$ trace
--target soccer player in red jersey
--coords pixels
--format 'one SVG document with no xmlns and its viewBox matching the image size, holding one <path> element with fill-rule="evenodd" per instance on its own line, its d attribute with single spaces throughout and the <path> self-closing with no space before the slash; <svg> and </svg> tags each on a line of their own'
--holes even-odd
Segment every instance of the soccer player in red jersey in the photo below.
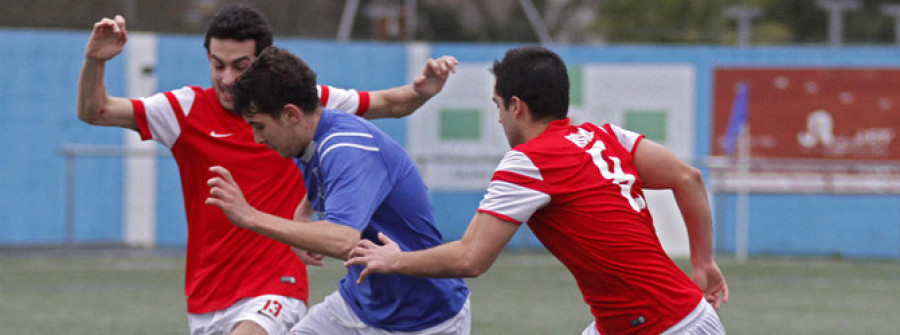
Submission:
<svg viewBox="0 0 900 335">
<path fill-rule="evenodd" d="M 388 236 L 380 235 L 383 247 L 364 239 L 360 241 L 345 264 L 366 266 L 359 279 L 373 273 L 399 273 L 418 276 L 473 277 L 485 273 L 522 223 L 526 222 L 537 237 L 573 274 L 595 320 L 583 334 L 725 334 L 715 310 L 727 301 L 728 291 L 724 278 L 713 258 L 710 209 L 700 172 L 682 161 L 665 148 L 635 133 L 609 124 L 598 126 L 588 123 L 573 126 L 568 119 L 569 83 L 565 65 L 558 55 L 542 47 L 523 47 L 509 50 L 501 61 L 493 63 L 492 71 L 496 79 L 493 99 L 499 110 L 499 119 L 511 147 L 499 164 L 475 215 L 461 240 L 424 250 L 404 253 Z M 643 188 L 672 190 L 686 225 L 691 249 L 692 279 L 676 266 L 661 247 L 643 193 Z"/>
<path fill-rule="evenodd" d="M 126 22 L 121 16 L 102 19 L 94 25 L 80 79 L 77 105 L 79 118 L 92 125 L 117 126 L 138 131 L 143 140 L 155 140 L 169 148 L 178 164 L 184 197 L 188 228 L 185 292 L 191 334 L 279 334 L 287 332 L 306 312 L 308 289 L 306 267 L 297 256 L 313 264 L 320 264 L 321 256 L 298 250 L 296 256 L 287 245 L 232 225 L 219 209 L 204 203 L 208 195 L 209 167 L 217 165 L 228 168 L 244 188 L 248 201 L 259 209 L 286 218 L 293 218 L 305 191 L 301 173 L 292 161 L 254 141 L 252 130 L 242 117 L 232 112 L 233 104 L 230 89 L 235 80 L 257 57 L 259 52 L 272 44 L 272 32 L 263 16 L 247 5 L 230 5 L 223 8 L 210 22 L 205 40 L 213 87 L 205 88 L 189 86 L 139 99 L 109 97 L 103 79 L 105 63 L 122 52 L 127 41 Z M 380 91 L 365 92 L 322 86 L 317 88 L 321 105 L 370 118 L 401 117 L 409 114 L 442 89 L 449 73 L 455 69 L 456 59 L 447 56 L 428 62 L 421 76 L 413 84 Z"/>
</svg>

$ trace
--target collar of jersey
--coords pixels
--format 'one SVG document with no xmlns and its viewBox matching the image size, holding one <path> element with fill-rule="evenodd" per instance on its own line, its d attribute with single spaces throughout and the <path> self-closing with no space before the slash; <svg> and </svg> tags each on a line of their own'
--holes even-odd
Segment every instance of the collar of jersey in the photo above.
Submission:
<svg viewBox="0 0 900 335">
<path fill-rule="evenodd" d="M 311 160 L 315 153 L 318 145 L 316 141 L 312 140 L 304 150 L 298 157 L 303 162 L 308 164 Z"/>
</svg>

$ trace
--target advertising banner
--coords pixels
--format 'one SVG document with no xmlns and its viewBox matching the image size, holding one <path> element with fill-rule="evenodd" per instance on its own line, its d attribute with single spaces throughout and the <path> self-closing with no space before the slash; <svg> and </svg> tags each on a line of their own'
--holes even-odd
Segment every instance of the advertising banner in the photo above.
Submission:
<svg viewBox="0 0 900 335">
<path fill-rule="evenodd" d="M 720 159 L 713 161 L 713 167 L 720 166 L 725 171 L 734 167 L 738 150 L 733 149 L 737 134 L 735 124 L 743 122 L 749 135 L 750 176 L 727 178 L 732 183 L 742 180 L 758 190 L 787 190 L 842 192 L 887 192 L 900 185 L 894 181 L 900 161 L 900 144 L 896 141 L 900 130 L 900 70 L 876 68 L 718 68 L 714 74 L 714 86 L 712 154 Z"/>
</svg>

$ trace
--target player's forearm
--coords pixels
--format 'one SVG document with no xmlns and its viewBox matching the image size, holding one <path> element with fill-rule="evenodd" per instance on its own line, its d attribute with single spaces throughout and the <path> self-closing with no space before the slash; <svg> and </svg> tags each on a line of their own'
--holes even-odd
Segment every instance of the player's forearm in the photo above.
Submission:
<svg viewBox="0 0 900 335">
<path fill-rule="evenodd" d="M 396 87 L 389 89 L 370 92 L 371 104 L 368 112 L 364 116 L 369 119 L 384 118 L 399 118 L 407 116 L 411 114 L 425 103 L 425 102 L 432 97 L 415 91 L 412 85 L 406 85 L 404 86 Z"/>
<path fill-rule="evenodd" d="M 245 220 L 246 227 L 260 234 L 298 248 L 336 258 L 347 260 L 350 251 L 360 238 L 360 232 L 352 228 L 324 221 L 308 222 L 300 222 L 286 219 L 258 211 Z"/>
<path fill-rule="evenodd" d="M 506 222 L 490 214 L 479 212 L 474 216 L 461 240 L 452 242 L 425 250 L 407 253 L 401 253 L 401 258 L 397 263 L 398 269 L 402 272 L 410 275 L 434 277 L 476 277 L 486 272 L 499 256 L 504 247 L 514 235 L 518 228 L 517 224 Z"/>
<path fill-rule="evenodd" d="M 672 189 L 674 195 L 686 226 L 690 247 L 692 264 L 697 265 L 706 264 L 713 261 L 712 240 L 712 224 L 711 213 L 706 192 L 700 172 L 692 168 L 686 171 L 677 186 Z"/>
<path fill-rule="evenodd" d="M 476 257 L 459 240 L 428 249 L 411 252 L 405 252 L 401 253 L 396 265 L 396 272 L 414 276 L 443 278 L 464 277 L 476 277 L 486 272 L 490 265 L 483 262 L 478 262 Z"/>
<path fill-rule="evenodd" d="M 86 58 L 83 65 L 79 80 L 77 100 L 78 117 L 83 121 L 89 123 L 94 123 L 99 115 L 108 98 L 104 81 L 105 61 L 97 60 Z"/>
<path fill-rule="evenodd" d="M 84 64 L 79 81 L 77 100 L 78 117 L 83 121 L 92 125 L 117 126 L 137 130 L 137 124 L 133 112 L 133 107 L 129 99 L 109 96 L 103 79 L 105 66 L 105 61 L 87 58 Z"/>
</svg>

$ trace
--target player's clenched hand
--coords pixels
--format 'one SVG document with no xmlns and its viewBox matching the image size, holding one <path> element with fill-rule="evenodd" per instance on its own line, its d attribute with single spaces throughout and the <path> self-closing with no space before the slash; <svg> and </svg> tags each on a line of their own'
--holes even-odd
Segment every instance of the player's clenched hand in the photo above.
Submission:
<svg viewBox="0 0 900 335">
<path fill-rule="evenodd" d="M 95 24 L 86 49 L 86 58 L 91 60 L 100 61 L 105 61 L 110 59 L 121 53 L 127 41 L 126 21 L 121 15 L 117 15 L 114 19 L 107 18 L 103 18 Z"/>
<path fill-rule="evenodd" d="M 717 310 L 728 301 L 729 291 L 723 275 L 715 262 L 701 266 L 694 266 L 692 270 L 692 278 L 702 291 L 706 300 Z"/>
<path fill-rule="evenodd" d="M 451 56 L 444 56 L 437 59 L 429 59 L 423 71 L 422 75 L 414 79 L 413 86 L 416 93 L 422 96 L 430 98 L 440 92 L 447 80 L 450 73 L 455 73 L 458 60 Z"/>
<path fill-rule="evenodd" d="M 323 261 L 324 255 L 297 248 L 292 246 L 291 249 L 294 253 L 303 263 L 307 265 L 318 266 L 323 266 Z"/>
<path fill-rule="evenodd" d="M 379 232 L 378 237 L 384 245 L 380 246 L 367 239 L 361 239 L 351 251 L 349 260 L 344 263 L 345 267 L 353 265 L 361 265 L 364 267 L 356 284 L 361 284 L 367 276 L 374 273 L 392 273 L 396 271 L 396 265 L 401 254 L 401 250 L 395 242 L 384 234 Z"/>
<path fill-rule="evenodd" d="M 256 210 L 247 203 L 241 190 L 229 171 L 223 167 L 219 166 L 213 166 L 208 170 L 219 176 L 210 178 L 207 183 L 209 188 L 209 196 L 204 203 L 216 206 L 222 209 L 227 218 L 236 225 L 243 228 L 249 228 L 250 218 Z"/>
</svg>

